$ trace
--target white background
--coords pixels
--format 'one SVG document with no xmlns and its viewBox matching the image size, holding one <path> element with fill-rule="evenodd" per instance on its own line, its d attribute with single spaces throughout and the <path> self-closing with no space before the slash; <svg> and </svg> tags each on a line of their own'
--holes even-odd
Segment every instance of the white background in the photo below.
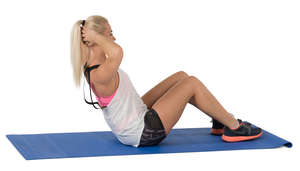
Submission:
<svg viewBox="0 0 300 171">
<path fill-rule="evenodd" d="M 224 170 L 259 170 L 263 169 L 294 170 L 298 167 L 296 156 L 299 156 L 299 110 L 300 83 L 299 79 L 300 35 L 300 8 L 299 1 L 282 0 L 222 1 L 163 1 L 159 0 L 143 1 L 136 0 L 116 1 L 111 0 L 59 1 L 10 1 L 0 2 L 1 63 L 0 72 L 1 76 L 0 93 L 0 170 L 121 170 Z M 200 79 L 227 110 L 237 117 L 251 122 L 293 143 L 294 147 L 290 149 L 286 148 L 255 150 L 205 152 L 99 157 L 75 158 L 25 161 L 4 135 L 9 134 L 81 132 L 90 131 L 105 131 L 110 130 L 100 110 L 95 110 L 84 102 L 82 88 L 76 88 L 73 81 L 70 60 L 70 34 L 72 25 L 78 20 L 85 19 L 91 15 L 102 15 L 108 19 L 118 43 L 124 50 L 124 57 L 120 67 L 128 73 L 137 91 L 141 96 L 158 83 L 170 75 L 181 70 Z M 174 128 L 211 127 L 210 118 L 190 104 Z"/>
</svg>

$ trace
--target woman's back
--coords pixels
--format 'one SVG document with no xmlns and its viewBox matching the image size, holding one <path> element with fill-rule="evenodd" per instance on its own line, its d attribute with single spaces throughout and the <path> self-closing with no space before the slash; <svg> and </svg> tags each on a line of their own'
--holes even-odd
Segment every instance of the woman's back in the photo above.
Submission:
<svg viewBox="0 0 300 171">
<path fill-rule="evenodd" d="M 143 129 L 144 129 L 144 119 L 143 119 L 145 115 L 148 110 L 146 105 L 141 98 L 134 87 L 129 77 L 126 72 L 119 68 L 118 70 L 119 82 L 118 86 L 116 90 L 112 96 L 113 96 L 108 104 L 105 108 L 101 108 L 105 119 L 112 131 L 121 142 L 125 144 L 130 145 L 137 147 L 139 144 Z M 96 96 L 99 104 L 101 103 L 100 98 Z"/>
<path fill-rule="evenodd" d="M 90 87 L 93 91 L 96 96 L 98 103 L 101 107 L 102 108 L 106 106 L 107 106 L 114 96 L 116 92 L 119 82 L 119 78 L 118 73 L 117 73 L 115 78 L 111 79 L 110 83 L 106 85 L 98 84 L 90 80 L 91 71 L 92 71 L 98 68 L 102 64 L 100 64 L 89 66 L 85 62 L 84 69 L 84 74 L 88 83 L 89 83 Z M 108 92 L 109 96 L 104 94 Z M 114 86 L 115 85 L 117 86 Z"/>
</svg>

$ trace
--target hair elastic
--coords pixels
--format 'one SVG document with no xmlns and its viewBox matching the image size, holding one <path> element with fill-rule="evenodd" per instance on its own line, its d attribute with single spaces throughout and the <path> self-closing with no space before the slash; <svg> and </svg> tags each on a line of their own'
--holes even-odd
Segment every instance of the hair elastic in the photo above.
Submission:
<svg viewBox="0 0 300 171">
<path fill-rule="evenodd" d="M 85 20 L 82 20 L 82 24 L 81 22 L 82 26 L 84 26 L 85 22 Z"/>
</svg>

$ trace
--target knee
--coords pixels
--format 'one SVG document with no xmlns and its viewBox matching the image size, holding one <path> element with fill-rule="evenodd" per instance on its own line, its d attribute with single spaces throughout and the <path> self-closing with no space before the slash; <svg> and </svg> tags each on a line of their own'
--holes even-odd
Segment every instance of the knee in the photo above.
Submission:
<svg viewBox="0 0 300 171">
<path fill-rule="evenodd" d="M 202 83 L 197 77 L 193 76 L 189 76 L 189 79 L 192 83 L 197 84 Z"/>
<path fill-rule="evenodd" d="M 186 72 L 182 71 L 178 71 L 177 74 L 182 78 L 188 78 L 189 76 Z"/>
<path fill-rule="evenodd" d="M 197 77 L 193 76 L 188 76 L 188 78 L 184 80 L 185 86 L 186 84 L 186 89 L 188 89 L 192 91 L 193 92 L 201 86 L 202 86 L 202 83 L 201 82 Z"/>
</svg>

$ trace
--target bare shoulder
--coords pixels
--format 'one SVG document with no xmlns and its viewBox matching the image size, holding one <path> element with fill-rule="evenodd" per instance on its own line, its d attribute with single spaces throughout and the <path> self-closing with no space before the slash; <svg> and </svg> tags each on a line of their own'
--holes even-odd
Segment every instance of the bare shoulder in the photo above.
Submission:
<svg viewBox="0 0 300 171">
<path fill-rule="evenodd" d="M 120 54 L 112 57 L 108 57 L 103 64 L 102 64 L 95 70 L 93 78 L 91 78 L 94 82 L 105 85 L 109 84 L 113 78 L 117 75 L 118 70 L 122 60 L 123 56 L 124 55 Z"/>
</svg>

